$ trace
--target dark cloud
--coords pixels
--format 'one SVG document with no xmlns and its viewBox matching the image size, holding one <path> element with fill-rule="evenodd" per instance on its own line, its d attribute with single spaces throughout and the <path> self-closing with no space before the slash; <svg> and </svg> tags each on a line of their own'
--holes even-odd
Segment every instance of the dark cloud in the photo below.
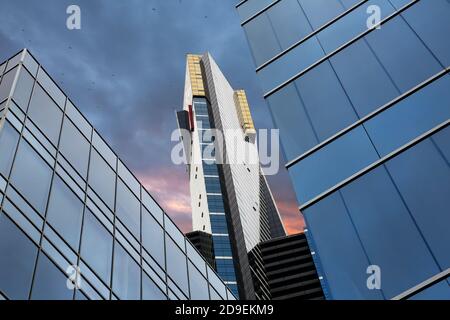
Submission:
<svg viewBox="0 0 450 320">
<path fill-rule="evenodd" d="M 170 203 L 167 207 L 169 213 L 177 216 L 179 222 L 188 230 L 189 210 L 174 209 L 172 192 L 177 192 L 180 199 L 186 199 L 189 190 L 174 187 L 180 179 L 188 180 L 184 168 L 174 166 L 170 160 L 170 134 L 176 127 L 174 111 L 182 107 L 185 67 L 185 54 L 210 51 L 234 87 L 246 89 L 257 128 L 267 128 L 271 126 L 271 120 L 257 84 L 253 65 L 244 34 L 241 29 L 233 0 L 126 0 L 82 0 L 78 1 L 54 0 L 3 0 L 0 15 L 0 61 L 24 47 L 29 48 L 46 69 L 134 172 L 139 175 L 161 200 L 161 204 Z M 287 207 L 296 208 L 295 199 L 285 173 L 269 181 L 281 202 L 295 204 Z M 80 5 L 82 15 L 82 30 L 69 31 L 66 27 L 66 8 L 72 4 Z M 161 172 L 165 172 L 165 177 L 168 183 L 162 183 Z M 156 181 L 165 187 L 155 186 Z M 291 215 L 298 215 L 296 210 Z"/>
</svg>

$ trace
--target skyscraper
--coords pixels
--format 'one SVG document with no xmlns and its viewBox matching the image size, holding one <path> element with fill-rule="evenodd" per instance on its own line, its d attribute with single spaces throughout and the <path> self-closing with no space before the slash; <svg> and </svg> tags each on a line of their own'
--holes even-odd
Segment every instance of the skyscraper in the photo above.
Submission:
<svg viewBox="0 0 450 320">
<path fill-rule="evenodd" d="M 327 299 L 390 299 L 450 268 L 450 214 L 450 127 L 450 41 L 450 1 L 443 0 L 243 0 L 237 6 L 255 63 L 257 75 L 275 124 L 280 130 L 281 142 L 287 165 L 307 227 L 307 234 Z M 414 299 L 450 298 L 450 280 L 444 278 L 426 289 L 410 296 Z"/>
<path fill-rule="evenodd" d="M 0 66 L 0 299 L 56 299 L 60 300 L 85 299 L 99 300 L 104 299 L 154 299 L 235 299 L 217 275 L 133 175 L 28 51 L 23 50 Z"/>
<path fill-rule="evenodd" d="M 255 286 L 255 290 L 260 291 L 260 296 L 267 295 L 270 299 L 275 300 L 300 299 L 305 300 L 320 300 L 324 299 L 323 291 L 320 282 L 308 244 L 304 233 L 275 238 L 260 243 L 250 254 L 250 265 L 258 264 L 262 266 L 261 271 L 263 281 L 254 280 Z M 267 291 L 267 293 L 262 292 Z"/>
<path fill-rule="evenodd" d="M 250 113 L 248 103 L 244 91 L 232 88 L 210 55 L 204 55 L 188 55 L 187 62 L 183 110 L 177 113 L 189 173 L 193 227 L 194 231 L 201 231 L 212 235 L 212 239 L 215 265 L 217 272 L 236 295 L 243 299 L 256 299 L 252 279 L 252 271 L 248 259 L 248 254 L 259 242 L 286 234 L 265 177 L 262 173 L 256 146 L 256 133 Z"/>
</svg>

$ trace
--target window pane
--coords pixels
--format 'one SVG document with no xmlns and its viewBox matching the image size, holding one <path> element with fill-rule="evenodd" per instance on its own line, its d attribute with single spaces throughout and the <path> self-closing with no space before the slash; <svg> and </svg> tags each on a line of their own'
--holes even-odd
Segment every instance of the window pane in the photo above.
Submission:
<svg viewBox="0 0 450 320">
<path fill-rule="evenodd" d="M 53 81 L 41 67 L 38 72 L 38 74 L 37 78 L 39 82 L 42 86 L 52 97 L 61 108 L 64 108 L 65 102 L 65 98 L 66 98 L 63 93 L 57 86 Z"/>
<path fill-rule="evenodd" d="M 34 83 L 34 79 L 25 68 L 21 68 L 20 74 L 16 86 L 13 97 L 18 106 L 25 112 L 27 110 L 30 97 L 32 89 Z"/>
<path fill-rule="evenodd" d="M 19 137 L 18 132 L 9 124 L 10 123 L 6 121 L 2 129 L 0 129 L 0 173 L 4 175 L 4 177 L 8 177 L 11 166 Z"/>
<path fill-rule="evenodd" d="M 80 200 L 56 174 L 52 188 L 52 189 L 47 216 L 48 221 L 69 244 L 75 251 L 78 251 L 81 227 L 83 208 L 83 204 Z"/>
<path fill-rule="evenodd" d="M 0 103 L 4 100 L 9 97 L 11 89 L 15 76 L 17 69 L 17 68 L 13 70 L 4 75 L 2 79 L 1 78 L 0 89 Z"/>
<path fill-rule="evenodd" d="M 9 299 L 28 299 L 29 292 L 37 253 L 37 248 L 4 214 L 0 214 L 0 289 L 7 295 Z"/>
<path fill-rule="evenodd" d="M 124 249 L 116 242 L 114 250 L 114 264 L 113 287 L 114 291 L 120 299 L 125 300 L 136 300 L 140 299 L 140 269 L 138 265 Z"/>
<path fill-rule="evenodd" d="M 276 0 L 247 0 L 247 1 L 241 4 L 237 9 L 240 16 L 242 20 L 243 21 L 248 19 L 270 4 Z"/>
<path fill-rule="evenodd" d="M 82 177 L 86 177 L 88 165 L 89 157 L 89 153 L 90 147 L 89 143 L 71 121 L 66 118 L 64 122 L 61 137 L 60 150 L 64 156 L 75 168 Z"/>
<path fill-rule="evenodd" d="M 331 299 L 383 299 L 382 293 L 378 290 L 368 290 L 366 284 L 367 280 L 367 276 L 366 272 L 369 262 L 341 197 L 340 193 L 336 192 L 303 211 L 309 230 L 309 235 L 312 239 L 322 267 L 322 271 L 330 289 Z"/>
<path fill-rule="evenodd" d="M 104 159 L 99 155 L 97 151 L 92 150 L 91 155 L 91 160 L 89 174 L 89 184 L 99 196 L 108 206 L 111 210 L 114 206 L 115 188 L 115 179 L 116 181 L 115 173 L 108 165 Z"/>
<path fill-rule="evenodd" d="M 142 299 L 145 300 L 167 300 L 166 296 L 165 295 L 151 279 L 144 273 L 143 274 L 143 281 L 142 285 L 143 293 Z"/>
<path fill-rule="evenodd" d="M 344 8 L 339 0 L 313 0 L 315 1 L 307 0 L 298 0 L 307 15 L 307 17 L 313 26 L 314 29 L 317 29 L 339 15 L 344 12 Z"/>
<path fill-rule="evenodd" d="M 289 170 L 297 195 L 299 203 L 303 204 L 330 188 L 366 167 L 379 159 L 379 158 L 364 129 L 360 126 L 337 139 L 309 156 L 293 166 Z"/>
<path fill-rule="evenodd" d="M 262 64 L 280 52 L 281 49 L 270 23 L 268 16 L 266 14 L 262 14 L 257 17 L 248 23 L 244 25 L 245 32 L 246 32 L 256 65 L 258 66 Z"/>
<path fill-rule="evenodd" d="M 313 147 L 318 143 L 318 139 L 313 129 L 310 121 L 303 104 L 299 97 L 295 84 L 290 84 L 269 97 L 267 101 L 276 126 L 280 131 L 280 136 L 286 159 L 291 160 L 307 151 Z"/>
<path fill-rule="evenodd" d="M 450 257 L 449 252 L 450 234 L 449 230 L 450 222 L 450 216 L 449 212 L 450 204 L 450 169 L 448 160 L 444 158 L 440 147 L 436 142 L 435 136 L 443 138 L 450 142 L 450 128 L 448 127 L 429 139 L 424 141 L 393 159 L 387 164 L 387 168 L 392 175 L 395 182 L 410 211 L 418 225 L 435 257 L 443 269 L 450 266 Z"/>
<path fill-rule="evenodd" d="M 73 290 L 68 289 L 67 284 L 68 277 L 55 266 L 45 254 L 41 253 L 39 257 L 33 287 L 31 299 L 36 300 L 73 300 Z"/>
<path fill-rule="evenodd" d="M 144 188 L 142 190 L 142 202 L 144 205 L 158 222 L 162 225 L 163 223 L 163 218 L 164 214 L 162 210 L 159 205 L 158 205 Z"/>
<path fill-rule="evenodd" d="M 209 193 L 221 193 L 221 187 L 219 178 L 213 177 L 205 177 L 206 192 Z"/>
<path fill-rule="evenodd" d="M 140 203 L 139 201 L 125 184 L 119 179 L 117 186 L 117 203 L 116 212 L 117 216 L 121 221 L 132 233 L 136 238 L 136 239 L 140 239 Z"/>
<path fill-rule="evenodd" d="M 166 244 L 167 264 L 167 268 L 168 274 L 179 287 L 187 294 L 188 290 L 187 265 L 186 257 L 183 253 L 175 243 L 170 237 L 166 236 Z"/>
<path fill-rule="evenodd" d="M 278 39 L 281 45 L 283 50 L 289 47 L 312 32 L 312 29 L 307 20 L 297 0 L 284 0 L 279 2 L 268 11 L 269 17 Z"/>
<path fill-rule="evenodd" d="M 153 258 L 164 268 L 164 264 L 165 260 L 164 255 L 164 233 L 162 228 L 146 209 L 143 209 L 142 224 L 142 240 L 144 248 L 148 251 Z"/>
<path fill-rule="evenodd" d="M 414 28 L 414 30 L 440 60 L 444 66 L 450 66 L 450 43 L 448 40 L 448 36 L 450 33 L 450 25 L 448 22 L 448 18 L 450 14 L 450 3 L 445 0 L 428 0 L 424 1 L 420 1 L 402 14 L 410 25 Z"/>
<path fill-rule="evenodd" d="M 32 96 L 28 113 L 31 119 L 38 127 L 47 137 L 54 145 L 57 145 L 58 141 L 61 124 L 63 115 L 61 110 L 58 107 L 44 91 L 40 85 L 36 85 Z"/>
<path fill-rule="evenodd" d="M 434 275 L 440 272 L 407 208 L 402 200 L 384 166 L 381 166 L 366 174 L 342 189 L 342 195 L 349 213 L 370 261 L 370 265 L 376 265 L 381 268 L 383 280 L 382 290 L 386 299 L 390 299 Z M 382 235 L 380 238 L 380 230 L 382 230 Z"/>
<path fill-rule="evenodd" d="M 36 210 L 42 214 L 44 213 L 50 186 L 52 172 L 49 166 L 45 162 L 32 148 L 24 139 L 20 144 L 13 168 L 11 179 L 12 183 L 27 200 L 33 205 Z M 39 185 L 39 189 L 35 187 Z"/>
<path fill-rule="evenodd" d="M 426 132 L 450 118 L 450 94 L 448 89 L 450 86 L 450 76 L 446 75 L 431 84 L 398 103 L 367 122 L 364 125 L 374 144 L 381 156 L 386 155 Z"/>
<path fill-rule="evenodd" d="M 357 111 L 360 118 L 361 118 L 397 97 L 400 93 L 397 89 L 381 64 L 365 40 L 365 38 L 354 43 L 343 51 L 331 58 L 332 65 L 335 69 L 338 76 Z"/>
<path fill-rule="evenodd" d="M 367 35 L 366 38 L 375 53 L 401 91 L 404 92 L 410 89 L 439 72 L 442 68 L 429 51 L 401 17 L 397 17 L 382 26 L 379 32 L 372 32 Z"/>
<path fill-rule="evenodd" d="M 191 300 L 208 300 L 209 298 L 208 288 L 208 284 L 206 280 L 199 271 L 195 268 L 193 264 L 189 262 L 189 280 L 191 296 Z"/>
<path fill-rule="evenodd" d="M 312 70 L 307 73 L 296 81 L 300 93 L 306 109 L 311 119 L 312 124 L 319 139 L 322 141 L 330 137 L 349 125 L 358 120 L 355 112 L 337 78 L 329 62 L 324 62 Z"/>
<path fill-rule="evenodd" d="M 110 282 L 111 267 L 112 259 L 112 236 L 92 214 L 89 209 L 86 209 L 83 230 L 81 252 L 81 256 L 87 263 L 106 283 Z"/>
</svg>

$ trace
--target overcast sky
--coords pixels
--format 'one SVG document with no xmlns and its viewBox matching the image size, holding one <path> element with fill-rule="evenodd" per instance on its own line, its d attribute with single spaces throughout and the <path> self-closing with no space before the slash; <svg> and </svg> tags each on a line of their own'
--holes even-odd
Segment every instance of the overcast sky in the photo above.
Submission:
<svg viewBox="0 0 450 320">
<path fill-rule="evenodd" d="M 0 14 L 0 61 L 4 60 L 24 47 L 28 48 L 122 159 L 158 201 L 167 212 L 184 231 L 190 231 L 191 225 L 188 179 L 185 167 L 173 165 L 170 158 L 171 147 L 170 134 L 176 127 L 174 111 L 182 107 L 185 69 L 185 54 L 190 53 L 211 53 L 234 88 L 246 89 L 256 128 L 271 128 L 272 124 L 268 110 L 257 82 L 251 55 L 234 6 L 236 0 L 2 0 Z M 285 169 L 281 166 L 279 174 L 268 179 L 284 221 L 290 232 L 300 231 L 303 225 L 292 188 Z M 81 30 L 69 31 L 66 27 L 66 9 L 72 3 L 81 7 Z"/>
</svg>

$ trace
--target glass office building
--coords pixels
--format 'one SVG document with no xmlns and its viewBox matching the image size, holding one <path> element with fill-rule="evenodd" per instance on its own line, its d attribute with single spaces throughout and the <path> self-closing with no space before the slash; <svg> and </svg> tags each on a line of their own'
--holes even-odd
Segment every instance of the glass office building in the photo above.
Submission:
<svg viewBox="0 0 450 320">
<path fill-rule="evenodd" d="M 231 292 L 144 188 L 27 50 L 23 50 L 0 66 L 0 299 L 128 299 L 132 300 L 145 299 L 234 299 Z"/>
<path fill-rule="evenodd" d="M 287 165 L 308 229 L 307 233 L 327 299 L 390 299 L 450 268 L 450 68 L 450 1 L 443 0 L 245 0 L 236 5 L 255 62 L 257 75 L 274 122 L 279 129 Z M 411 297 L 415 299 L 450 299 L 450 280 L 445 279 Z M 381 269 L 381 289 L 368 289 L 368 267 L 376 265 Z"/>
</svg>

